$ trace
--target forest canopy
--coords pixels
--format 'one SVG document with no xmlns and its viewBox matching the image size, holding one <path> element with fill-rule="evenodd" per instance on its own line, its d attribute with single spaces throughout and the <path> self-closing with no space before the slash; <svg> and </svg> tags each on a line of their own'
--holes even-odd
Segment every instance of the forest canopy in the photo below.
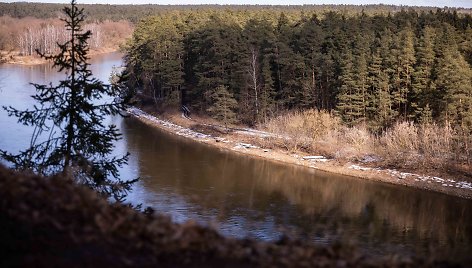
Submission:
<svg viewBox="0 0 472 268">
<path fill-rule="evenodd" d="M 472 127 L 472 94 L 471 81 L 472 47 L 472 16 L 442 10 L 423 12 L 405 10 L 392 14 L 368 15 L 362 12 L 348 17 L 339 12 L 329 12 L 322 15 L 301 13 L 297 15 L 265 10 L 256 13 L 229 9 L 224 11 L 178 11 L 145 19 L 139 23 L 127 48 L 127 64 L 130 86 L 137 88 L 157 102 L 177 103 L 181 102 L 203 112 L 211 110 L 215 102 L 211 97 L 218 88 L 225 87 L 238 103 L 237 116 L 239 121 L 245 123 L 258 122 L 286 110 L 313 108 L 334 111 L 349 125 L 365 123 L 373 130 L 383 129 L 400 120 L 451 122 L 457 125 Z"/>
</svg>

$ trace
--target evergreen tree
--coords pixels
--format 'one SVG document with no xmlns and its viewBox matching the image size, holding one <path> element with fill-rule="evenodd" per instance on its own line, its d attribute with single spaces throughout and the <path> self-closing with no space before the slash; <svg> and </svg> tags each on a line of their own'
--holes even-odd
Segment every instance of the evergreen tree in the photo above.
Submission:
<svg viewBox="0 0 472 268">
<path fill-rule="evenodd" d="M 387 72 L 383 68 L 382 63 L 382 59 L 380 55 L 379 49 L 377 49 L 374 54 L 368 68 L 368 84 L 371 93 L 370 100 L 372 104 L 369 109 L 371 121 L 370 127 L 376 131 L 383 129 L 391 123 L 393 117 L 391 96 L 389 90 L 389 78 Z"/>
<path fill-rule="evenodd" d="M 337 106 L 337 102 L 341 93 L 342 80 L 341 79 L 343 72 L 343 66 L 345 66 L 345 54 L 350 51 L 352 57 L 352 40 L 351 35 L 352 33 L 349 29 L 348 23 L 345 18 L 338 13 L 332 12 L 326 13 L 326 18 L 322 23 L 322 28 L 325 32 L 325 39 L 322 45 L 322 50 L 323 55 L 321 59 L 321 68 L 320 87 L 321 109 L 331 110 Z"/>
<path fill-rule="evenodd" d="M 355 50 L 356 54 L 355 74 L 357 94 L 358 95 L 357 108 L 360 112 L 360 117 L 356 120 L 361 121 L 365 121 L 367 118 L 367 113 L 370 106 L 370 102 L 371 96 L 368 87 L 368 68 L 367 64 L 368 50 L 369 50 L 367 40 L 365 35 L 358 34 L 356 41 L 356 46 Z"/>
<path fill-rule="evenodd" d="M 413 76 L 412 91 L 410 97 L 410 104 L 413 111 L 412 117 L 418 119 L 425 116 L 429 117 L 431 105 L 434 102 L 433 97 L 435 94 L 435 86 L 432 74 L 435 61 L 434 42 L 434 29 L 430 27 L 425 27 L 419 40 L 416 51 L 416 63 Z"/>
<path fill-rule="evenodd" d="M 141 94 L 153 99 L 156 105 L 167 104 L 171 104 L 176 105 L 180 104 L 181 93 L 181 89 L 183 82 L 183 38 L 176 26 L 176 22 L 170 21 L 168 17 L 159 17 L 142 21 L 133 35 L 133 41 L 129 48 L 129 52 L 126 61 L 133 71 L 129 72 L 141 83 L 134 83 L 129 85 L 136 87 L 142 85 Z M 131 79 L 130 82 L 136 82 Z"/>
<path fill-rule="evenodd" d="M 127 67 L 127 71 L 129 74 L 129 78 L 126 82 L 129 87 L 136 88 L 136 91 L 139 91 L 141 98 L 145 97 L 155 97 L 155 86 L 153 71 L 154 73 L 155 63 L 153 59 L 154 58 L 149 56 L 154 54 L 153 51 L 154 43 L 151 37 L 151 29 L 155 22 L 151 20 L 143 20 L 137 27 L 133 34 L 132 40 L 127 47 L 127 55 L 125 56 L 125 60 Z"/>
<path fill-rule="evenodd" d="M 211 90 L 221 85 L 225 85 L 230 92 L 234 95 L 239 93 L 244 82 L 243 76 L 245 63 L 241 56 L 241 28 L 233 22 L 224 21 L 223 18 L 213 16 L 203 29 L 197 32 L 193 37 L 192 52 L 196 57 L 192 72 L 193 71 L 197 81 L 194 89 L 192 93 L 194 100 L 204 100 L 199 103 L 194 103 L 194 105 L 202 109 L 208 108 L 211 103 L 210 95 L 212 94 Z"/>
<path fill-rule="evenodd" d="M 415 59 L 414 40 L 413 33 L 410 27 L 408 26 L 401 31 L 399 36 L 394 39 L 394 44 L 393 53 L 396 57 L 396 61 L 394 65 L 396 72 L 393 78 L 393 83 L 394 87 L 392 93 L 393 94 L 394 108 L 400 116 L 401 114 L 405 120 L 408 115 L 408 101 L 411 90 L 412 82 L 412 76 L 414 68 Z"/>
<path fill-rule="evenodd" d="M 79 9 L 73 0 L 70 7 L 64 7 L 66 28 L 70 33 L 68 41 L 59 45 L 61 51 L 56 55 L 41 55 L 44 59 L 52 60 L 59 72 L 65 72 L 68 76 L 56 86 L 34 84 L 37 92 L 33 97 L 39 105 L 35 105 L 33 110 L 20 111 L 11 107 L 5 108 L 11 116 L 17 116 L 19 122 L 35 128 L 31 141 L 31 147 L 16 155 L 4 151 L 0 152 L 1 157 L 11 162 L 16 169 L 29 170 L 39 174 L 46 175 L 61 174 L 96 190 L 107 197 L 111 196 L 118 200 L 122 200 L 134 181 L 124 181 L 119 178 L 118 168 L 127 162 L 127 155 L 120 157 L 109 157 L 113 149 L 113 143 L 121 137 L 115 125 L 104 126 L 105 116 L 118 114 L 123 111 L 125 103 L 118 100 L 106 104 L 105 100 L 120 95 L 116 89 L 105 85 L 93 77 L 89 68 L 88 57 L 88 46 L 87 41 L 91 35 L 90 31 L 84 32 L 81 26 L 84 20 L 83 9 Z M 47 136 L 45 141 L 38 141 Z"/>
<path fill-rule="evenodd" d="M 471 70 L 469 65 L 462 54 L 460 53 L 455 30 L 449 24 L 443 24 L 441 33 L 437 43 L 435 51 L 437 56 L 437 62 L 433 72 L 434 72 L 437 95 L 436 97 L 439 101 L 437 108 L 438 112 L 443 120 L 454 125 L 469 128 L 472 117 L 471 116 L 472 95 Z"/>
<path fill-rule="evenodd" d="M 341 77 L 340 75 L 339 79 L 341 83 L 340 92 L 338 95 L 337 111 L 340 115 L 344 122 L 346 122 L 351 125 L 356 123 L 357 119 L 360 117 L 361 113 L 357 108 L 356 103 L 359 99 L 356 93 L 357 89 L 356 80 L 354 70 L 353 55 L 352 57 L 351 51 L 347 51 L 343 57 L 342 70 Z"/>
<path fill-rule="evenodd" d="M 230 124 L 237 122 L 237 119 L 235 111 L 237 108 L 238 104 L 231 93 L 228 90 L 226 86 L 219 86 L 211 93 L 210 97 L 213 103 L 207 110 L 212 116 L 214 118 L 224 123 L 225 125 Z"/>
<path fill-rule="evenodd" d="M 304 64 L 304 60 L 302 56 L 294 51 L 290 43 L 293 34 L 293 30 L 286 16 L 285 16 L 283 12 L 279 18 L 276 32 L 277 38 L 275 49 L 274 58 L 276 70 L 276 88 L 278 96 L 278 104 L 282 107 L 288 109 L 297 108 L 301 96 L 300 92 L 303 91 L 302 87 L 303 73 L 305 68 Z"/>
<path fill-rule="evenodd" d="M 276 105 L 275 100 L 276 94 L 273 84 L 274 86 L 273 74 L 271 68 L 271 54 L 266 54 L 262 60 L 262 67 L 261 74 L 263 83 L 262 90 L 260 96 L 260 120 L 265 121 L 271 117 L 276 112 L 275 107 Z"/>
<path fill-rule="evenodd" d="M 155 64 L 153 72 L 157 86 L 157 98 L 161 99 L 166 104 L 177 105 L 181 104 L 180 90 L 183 83 L 183 53 L 182 35 L 173 23 L 163 19 L 156 22 L 153 39 L 153 45 L 154 44 L 152 57 Z"/>
<path fill-rule="evenodd" d="M 462 51 L 465 58 L 469 64 L 470 65 L 472 65 L 472 25 L 469 24 L 463 34 L 463 36 L 460 47 L 461 51 Z"/>
<path fill-rule="evenodd" d="M 321 79 L 321 69 L 322 55 L 321 51 L 324 35 L 320 25 L 320 22 L 316 15 L 313 15 L 311 19 L 307 20 L 301 27 L 301 28 L 297 33 L 295 40 L 295 50 L 305 58 L 305 64 L 304 79 L 300 98 L 301 102 L 301 107 L 306 108 L 321 107 L 320 100 L 320 92 L 318 79 Z"/>
<path fill-rule="evenodd" d="M 442 112 L 443 117 L 446 121 L 458 126 L 472 130 L 472 72 L 470 67 L 464 58 L 459 52 L 456 47 L 450 47 L 443 53 L 442 57 L 439 61 L 438 66 L 436 70 L 437 74 L 436 82 L 438 91 L 440 91 L 442 95 L 443 113 Z"/>
<path fill-rule="evenodd" d="M 342 74 L 340 78 L 341 85 L 340 92 L 338 96 L 339 103 L 338 101 L 337 109 L 344 121 L 352 125 L 365 121 L 367 117 L 367 111 L 369 106 L 370 98 L 368 90 L 368 77 L 367 62 L 366 58 L 367 48 L 362 36 L 358 34 L 353 49 L 348 49 L 345 55 L 342 70 Z M 352 51 L 357 54 L 352 55 Z"/>
<path fill-rule="evenodd" d="M 275 39 L 272 27 L 268 21 L 263 19 L 251 19 L 246 24 L 243 31 L 243 36 L 246 47 L 244 57 L 247 59 L 245 68 L 246 86 L 242 88 L 239 97 L 240 111 L 239 113 L 242 121 L 251 124 L 256 123 L 267 118 L 267 116 L 273 112 L 274 94 L 272 75 L 270 68 L 270 59 L 273 53 L 273 46 Z"/>
</svg>

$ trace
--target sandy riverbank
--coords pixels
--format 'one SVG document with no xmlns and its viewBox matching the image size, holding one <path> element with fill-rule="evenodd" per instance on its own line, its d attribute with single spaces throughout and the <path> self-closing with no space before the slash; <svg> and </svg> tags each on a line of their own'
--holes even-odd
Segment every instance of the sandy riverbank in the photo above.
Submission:
<svg viewBox="0 0 472 268">
<path fill-rule="evenodd" d="M 464 198 L 472 199 L 472 183 L 453 178 L 440 177 L 429 175 L 422 175 L 389 169 L 385 169 L 370 167 L 361 163 L 354 163 L 350 162 L 344 163 L 318 155 L 316 156 L 310 155 L 294 154 L 282 149 L 269 149 L 254 145 L 257 144 L 257 140 L 273 134 L 261 131 L 250 129 L 240 129 L 226 132 L 210 131 L 204 131 L 205 125 L 200 124 L 187 119 L 179 120 L 178 124 L 165 120 L 160 119 L 137 108 L 131 108 L 127 111 L 133 116 L 145 123 L 161 129 L 173 134 L 181 136 L 222 149 L 234 152 L 284 163 L 297 165 L 329 172 L 351 176 L 381 182 L 418 188 L 419 189 L 430 190 Z M 203 129 L 203 131 L 197 131 L 191 129 Z M 207 126 L 214 130 L 214 126 Z"/>
<path fill-rule="evenodd" d="M 47 60 L 43 59 L 38 56 L 23 56 L 18 52 L 12 52 L 0 51 L 0 55 L 1 55 L 0 59 L 5 59 L 3 63 L 7 64 L 28 65 L 37 65 L 47 63 Z M 110 53 L 118 51 L 118 48 L 106 47 L 105 47 L 95 50 L 90 50 L 89 54 L 87 54 L 91 57 L 102 54 Z"/>
</svg>

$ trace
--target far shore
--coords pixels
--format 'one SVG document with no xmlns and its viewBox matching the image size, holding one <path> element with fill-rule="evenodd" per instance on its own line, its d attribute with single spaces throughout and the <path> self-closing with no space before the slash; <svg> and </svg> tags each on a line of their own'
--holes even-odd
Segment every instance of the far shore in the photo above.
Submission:
<svg viewBox="0 0 472 268">
<path fill-rule="evenodd" d="M 250 129 L 243 129 L 239 131 L 230 131 L 227 133 L 205 133 L 205 131 L 196 131 L 191 129 L 200 129 L 203 125 L 194 120 L 186 119 L 176 116 L 170 118 L 170 120 L 164 120 L 143 111 L 133 107 L 128 109 L 128 113 L 134 117 L 147 124 L 165 131 L 172 134 L 182 136 L 198 142 L 203 143 L 216 148 L 267 160 L 296 165 L 332 173 L 345 175 L 373 181 L 405 186 L 442 193 L 463 198 L 472 199 L 472 183 L 448 177 L 440 177 L 429 174 L 425 175 L 416 174 L 408 172 L 389 169 L 382 169 L 368 166 L 361 163 L 341 163 L 335 160 L 326 158 L 322 156 L 312 156 L 300 154 L 294 154 L 288 151 L 279 148 L 275 149 L 268 149 L 250 143 L 255 140 L 268 133 Z"/>
<path fill-rule="evenodd" d="M 47 63 L 48 61 L 36 55 L 34 56 L 22 56 L 17 52 L 12 52 L 0 51 L 0 55 L 2 55 L 5 60 L 4 62 L 0 62 L 1 63 L 5 64 L 26 65 L 37 65 Z M 92 57 L 98 55 L 110 53 L 119 51 L 118 50 L 118 48 L 106 47 L 95 50 L 90 50 L 88 54 L 88 55 Z"/>
</svg>

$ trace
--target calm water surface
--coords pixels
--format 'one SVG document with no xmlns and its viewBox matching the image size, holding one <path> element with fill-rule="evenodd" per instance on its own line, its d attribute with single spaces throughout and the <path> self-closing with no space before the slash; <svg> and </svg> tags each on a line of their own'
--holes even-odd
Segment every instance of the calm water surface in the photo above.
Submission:
<svg viewBox="0 0 472 268">
<path fill-rule="evenodd" d="M 372 182 L 330 174 L 290 165 L 284 165 L 227 152 L 173 136 L 148 126 L 135 119 L 114 117 L 108 121 L 119 126 L 125 138 L 117 143 L 115 154 L 121 154 L 128 151 L 132 154 L 128 165 L 121 170 L 123 178 L 142 177 L 128 197 L 129 202 L 152 207 L 158 211 L 168 213 L 177 223 L 192 219 L 204 224 L 214 226 L 225 234 L 237 237 L 251 237 L 264 240 L 275 240 L 285 233 L 322 244 L 340 240 L 350 241 L 358 245 L 364 252 L 377 255 L 389 253 L 411 254 L 415 252 L 423 254 L 433 249 L 437 256 L 454 260 L 469 260 L 472 249 L 472 201 L 430 192 Z M 30 108 L 33 102 L 29 96 L 35 92 L 29 82 L 43 83 L 55 82 L 62 77 L 47 65 L 31 66 L 0 65 L 0 105 L 11 105 L 18 108 Z M 0 111 L 0 148 L 15 152 L 29 145 L 31 130 L 16 123 L 15 118 L 9 118 L 4 111 Z M 92 67 L 94 75 L 107 82 L 112 67 L 121 65 L 121 54 L 115 53 L 93 58 Z"/>
</svg>

